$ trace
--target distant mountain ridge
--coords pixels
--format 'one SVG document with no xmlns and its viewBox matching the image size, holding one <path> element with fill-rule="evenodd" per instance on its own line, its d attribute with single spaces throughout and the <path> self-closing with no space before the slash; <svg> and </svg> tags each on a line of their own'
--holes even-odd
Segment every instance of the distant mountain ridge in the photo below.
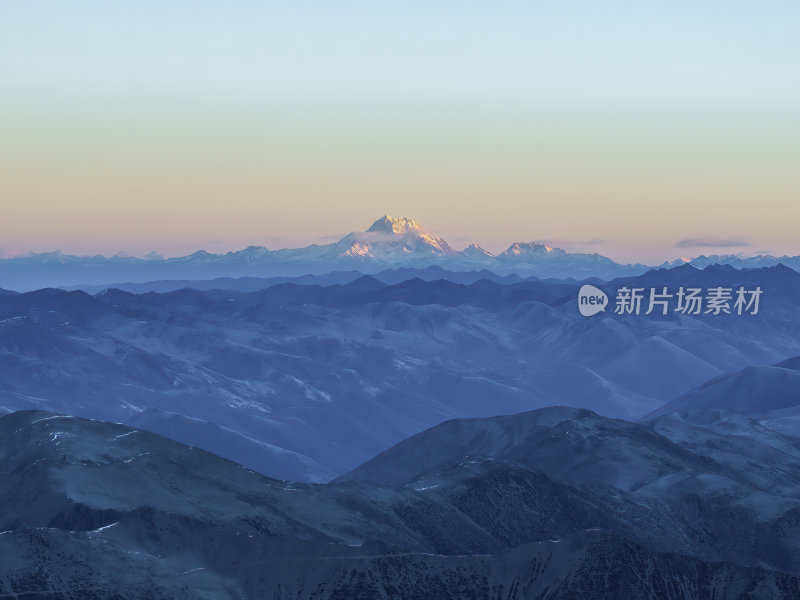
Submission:
<svg viewBox="0 0 800 600">
<path fill-rule="evenodd" d="M 364 276 L 360 271 L 333 271 L 325 274 L 313 275 L 274 277 L 223 277 L 205 280 L 164 280 L 141 282 L 120 282 L 97 285 L 90 284 L 86 285 L 65 286 L 61 288 L 69 291 L 80 290 L 93 295 L 110 288 L 135 293 L 157 292 L 164 293 L 187 288 L 204 291 L 213 290 L 222 290 L 248 292 L 263 290 L 278 284 L 315 285 L 323 286 L 348 284 Z M 394 284 L 417 278 L 426 281 L 444 280 L 467 285 L 483 280 L 505 283 L 517 283 L 526 279 L 533 280 L 537 278 L 524 278 L 515 274 L 501 276 L 488 270 L 472 271 L 448 271 L 437 265 L 421 268 L 398 267 L 368 275 L 385 284 Z"/>
<path fill-rule="evenodd" d="M 514 242 L 503 252 L 495 254 L 474 243 L 459 251 L 411 218 L 386 215 L 376 220 L 367 230 L 353 232 L 330 244 L 272 250 L 262 246 L 250 246 L 242 250 L 216 254 L 201 250 L 187 256 L 167 258 L 153 252 L 141 259 L 120 253 L 113 256 L 77 256 L 54 252 L 25 255 L 0 260 L 0 287 L 22 291 L 48 287 L 96 286 L 117 282 L 141 283 L 158 280 L 211 280 L 217 278 L 260 277 L 293 277 L 324 274 L 334 271 L 357 271 L 363 274 L 374 274 L 388 269 L 405 268 L 423 269 L 432 266 L 463 272 L 489 270 L 501 276 L 515 274 L 522 277 L 592 279 L 606 280 L 640 275 L 653 267 L 642 264 L 622 264 L 596 253 L 573 253 L 538 242 Z M 716 255 L 665 262 L 659 267 L 668 268 L 688 264 L 701 268 L 716 264 L 729 264 L 739 268 L 749 268 L 784 265 L 800 271 L 800 257 Z"/>
<path fill-rule="evenodd" d="M 643 273 L 648 267 L 644 265 L 623 265 L 598 254 L 571 253 L 536 242 L 517 242 L 499 254 L 488 252 L 475 242 L 460 252 L 412 219 L 386 215 L 376 220 L 367 230 L 349 233 L 337 242 L 300 248 L 273 250 L 258 246 L 250 246 L 242 250 L 216 254 L 200 250 L 188 256 L 169 258 L 153 253 L 144 258 L 131 257 L 122 253 L 112 256 L 76 256 L 55 252 L 26 255 L 0 260 L 0 287 L 24 291 L 40 288 L 103 284 L 126 281 L 139 283 L 156 280 L 192 279 L 212 279 L 222 277 L 286 277 L 354 270 L 369 274 L 393 268 L 423 268 L 433 265 L 455 271 L 490 270 L 502 275 L 515 274 L 545 278 L 608 278 Z"/>
<path fill-rule="evenodd" d="M 661 268 L 671 268 L 685 264 L 689 264 L 699 268 L 720 264 L 729 265 L 738 269 L 767 267 L 771 267 L 782 264 L 800 272 L 800 256 L 792 256 L 788 255 L 776 256 L 763 254 L 754 256 L 745 256 L 734 254 L 717 254 L 715 255 L 702 255 L 689 259 L 678 259 L 671 261 L 666 261 L 658 266 Z"/>
</svg>

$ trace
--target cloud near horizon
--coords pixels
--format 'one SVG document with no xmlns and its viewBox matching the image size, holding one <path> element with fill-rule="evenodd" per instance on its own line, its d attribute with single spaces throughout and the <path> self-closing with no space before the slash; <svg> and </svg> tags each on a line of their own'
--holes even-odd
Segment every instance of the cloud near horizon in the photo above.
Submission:
<svg viewBox="0 0 800 600">
<path fill-rule="evenodd" d="M 676 248 L 688 248 L 707 247 L 714 248 L 737 247 L 749 247 L 752 245 L 745 240 L 737 238 L 732 238 L 728 239 L 722 238 L 689 238 L 678 241 L 675 245 Z"/>
</svg>

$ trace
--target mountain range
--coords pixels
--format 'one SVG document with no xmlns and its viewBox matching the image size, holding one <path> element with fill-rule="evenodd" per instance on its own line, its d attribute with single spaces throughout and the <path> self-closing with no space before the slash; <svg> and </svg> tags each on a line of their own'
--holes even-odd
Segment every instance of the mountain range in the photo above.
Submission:
<svg viewBox="0 0 800 600">
<path fill-rule="evenodd" d="M 456 260 L 459 253 L 409 219 L 386 219 L 338 243 L 350 260 L 371 262 L 378 255 L 390 257 L 370 276 L 355 268 L 293 276 L 131 281 L 120 289 L 104 285 L 0 294 L 0 598 L 394 598 L 510 599 L 637 598 L 794 599 L 800 593 L 800 273 L 782 264 L 753 268 L 685 263 L 611 278 L 554 279 L 475 268 L 451 272 L 440 263 L 401 267 L 404 254 Z M 758 314 L 619 314 L 612 308 L 619 289 L 718 288 L 762 290 Z M 586 319 L 578 311 L 578 290 L 588 281 L 609 297 L 608 309 Z M 528 260 L 561 260 L 555 249 L 531 250 Z M 527 250 L 518 244 L 507 256 L 524 256 Z"/>
<path fill-rule="evenodd" d="M 112 289 L 95 294 L 49 289 L 21 294 L 0 294 L 0 412 L 36 409 L 125 423 L 209 451 L 273 477 L 316 482 L 331 480 L 410 435 L 449 419 L 515 413 L 556 404 L 585 408 L 605 416 L 637 420 L 709 380 L 751 366 L 771 365 L 800 354 L 800 273 L 784 267 L 742 270 L 720 265 L 701 270 L 686 265 L 600 285 L 612 296 L 615 286 L 737 285 L 764 290 L 759 315 L 619 315 L 610 310 L 588 319 L 577 313 L 578 283 L 566 281 L 476 281 L 468 284 L 415 278 L 391 285 L 366 275 L 343 285 L 301 285 L 283 282 L 259 291 L 197 290 L 134 294 Z"/>
<path fill-rule="evenodd" d="M 208 453 L 123 425 L 34 411 L 22 411 L 0 418 L 0 501 L 1 596 L 20 598 L 283 598 L 492 599 L 653 598 L 792 599 L 800 595 L 800 546 L 796 545 L 800 439 L 766 431 L 723 411 L 679 420 L 668 417 L 645 425 L 604 418 L 590 411 L 555 407 L 508 417 L 451 421 L 412 437 L 330 484 L 303 484 L 270 479 Z M 772 469 L 754 473 L 751 464 L 767 456 L 776 459 Z M 743 435 L 730 439 L 726 434 L 733 421 Z"/>
<path fill-rule="evenodd" d="M 489 270 L 501 276 L 515 274 L 522 277 L 592 279 L 604 280 L 641 274 L 651 268 L 641 264 L 621 264 L 596 253 L 572 253 L 537 242 L 512 243 L 505 251 L 493 255 L 475 242 L 460 252 L 413 220 L 404 217 L 394 218 L 386 215 L 373 223 L 367 230 L 350 233 L 334 243 L 308 246 L 304 248 L 271 250 L 261 246 L 251 246 L 242 250 L 216 254 L 200 250 L 188 256 L 169 258 L 153 253 L 142 259 L 121 254 L 111 256 L 76 256 L 55 252 L 23 255 L 0 260 L 0 287 L 21 291 L 28 291 L 45 287 L 116 287 L 120 284 L 170 280 L 204 280 L 245 277 L 270 278 L 321 275 L 334 271 L 357 271 L 362 274 L 373 274 L 389 269 L 439 267 L 451 272 L 463 272 Z M 660 267 L 672 267 L 687 263 L 703 268 L 715 264 L 730 264 L 738 268 L 751 268 L 784 265 L 800 270 L 800 257 L 782 257 L 762 256 L 747 258 L 735 255 L 716 255 L 665 263 Z"/>
<path fill-rule="evenodd" d="M 360 271 L 333 271 L 324 274 L 280 277 L 223 277 L 206 280 L 160 280 L 137 283 L 129 282 L 111 284 L 64 286 L 60 289 L 71 291 L 80 290 L 94 295 L 107 289 L 111 288 L 138 294 L 148 292 L 163 293 L 188 288 L 204 291 L 221 290 L 248 292 L 260 291 L 277 284 L 284 283 L 324 286 L 348 284 L 364 276 Z M 474 271 L 449 271 L 437 265 L 421 268 L 399 267 L 378 272 L 369 276 L 387 284 L 397 284 L 412 279 L 420 279 L 426 281 L 444 280 L 467 285 L 483 280 L 487 280 L 502 283 L 516 283 L 526 280 L 539 280 L 532 277 L 524 278 L 515 274 L 501 276 L 487 270 Z"/>
</svg>

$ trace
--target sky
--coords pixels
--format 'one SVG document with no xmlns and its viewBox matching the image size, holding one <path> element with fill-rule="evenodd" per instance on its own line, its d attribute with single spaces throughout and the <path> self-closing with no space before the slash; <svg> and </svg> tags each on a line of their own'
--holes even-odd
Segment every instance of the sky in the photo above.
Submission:
<svg viewBox="0 0 800 600">
<path fill-rule="evenodd" d="M 0 255 L 34 251 L 143 255 L 152 249 L 169 256 L 263 245 L 273 249 L 323 243 L 364 228 L 384 213 L 412 217 L 459 248 L 476 241 L 493 251 L 517 241 L 542 241 L 574 251 L 597 251 L 622 261 L 656 262 L 677 257 L 726 252 L 800 254 L 796 225 L 800 216 L 800 76 L 800 3 L 795 0 L 512 1 L 214 1 L 0 0 Z"/>
</svg>

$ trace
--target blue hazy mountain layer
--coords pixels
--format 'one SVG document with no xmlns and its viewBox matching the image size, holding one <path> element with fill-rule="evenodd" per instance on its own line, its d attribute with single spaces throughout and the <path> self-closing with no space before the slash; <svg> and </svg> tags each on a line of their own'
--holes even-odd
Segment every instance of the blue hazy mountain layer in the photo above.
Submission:
<svg viewBox="0 0 800 600">
<path fill-rule="evenodd" d="M 159 280 L 159 281 L 92 284 L 62 287 L 68 291 L 80 290 L 91 294 L 95 294 L 109 288 L 136 293 L 154 292 L 163 293 L 188 288 L 205 291 L 221 289 L 246 292 L 259 291 L 280 283 L 292 283 L 300 285 L 313 285 L 328 286 L 336 284 L 345 285 L 365 275 L 358 271 L 334 271 L 317 275 L 305 275 L 294 277 L 226 277 L 204 280 Z M 504 283 L 515 283 L 528 279 L 515 274 L 501 276 L 487 270 L 474 271 L 450 271 L 437 266 L 431 266 L 424 268 L 403 268 L 389 269 L 375 273 L 371 276 L 386 284 L 396 284 L 416 277 L 429 282 L 442 279 L 462 284 L 470 284 L 484 279 Z"/>
<path fill-rule="evenodd" d="M 599 284 L 612 296 L 615 286 L 740 285 L 764 289 L 759 315 L 616 315 L 612 309 L 588 319 L 577 313 L 577 283 L 535 280 L 511 282 L 483 280 L 468 284 L 415 278 L 391 285 L 370 276 L 328 286 L 279 283 L 261 291 L 195 290 L 136 294 L 110 289 L 96 295 L 52 289 L 0 296 L 0 407 L 3 412 L 34 408 L 130 424 L 215 453 L 276 478 L 325 482 L 411 435 L 451 418 L 510 414 L 551 405 L 587 408 L 605 416 L 638 419 L 708 380 L 753 365 L 772 365 L 800 353 L 800 274 L 784 266 L 740 271 L 729 267 L 681 268 L 651 271 L 635 279 Z"/>
</svg>

